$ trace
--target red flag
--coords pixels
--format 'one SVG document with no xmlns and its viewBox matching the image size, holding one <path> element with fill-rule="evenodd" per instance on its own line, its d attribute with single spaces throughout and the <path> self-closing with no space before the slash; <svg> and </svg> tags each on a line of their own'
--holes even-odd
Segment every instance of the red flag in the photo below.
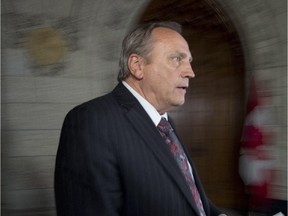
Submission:
<svg viewBox="0 0 288 216">
<path fill-rule="evenodd" d="M 267 200 L 269 191 L 269 183 L 271 179 L 272 163 L 270 159 L 270 153 L 265 146 L 266 145 L 264 137 L 265 137 L 265 132 L 262 127 L 261 123 L 259 123 L 259 119 L 265 115 L 261 106 L 260 99 L 257 92 L 256 82 L 253 77 L 251 84 L 248 95 L 246 117 L 241 140 L 241 145 L 239 167 L 239 173 L 244 183 L 247 187 L 249 191 L 250 198 L 250 207 L 257 210 L 265 210 L 268 206 Z"/>
</svg>

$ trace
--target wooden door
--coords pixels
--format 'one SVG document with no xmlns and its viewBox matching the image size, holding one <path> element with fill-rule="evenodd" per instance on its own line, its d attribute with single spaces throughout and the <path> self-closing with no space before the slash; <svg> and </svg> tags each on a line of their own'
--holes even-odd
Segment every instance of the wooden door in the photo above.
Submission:
<svg viewBox="0 0 288 216">
<path fill-rule="evenodd" d="M 189 0 L 176 1 L 159 0 L 152 1 L 143 14 L 139 22 L 155 20 L 171 20 L 179 22 L 183 25 L 183 33 L 189 44 L 193 59 L 192 66 L 196 75 L 196 78 L 190 80 L 190 86 L 186 96 L 186 101 L 184 105 L 174 110 L 170 113 L 174 120 L 179 134 L 182 140 L 189 149 L 208 196 L 217 204 L 222 207 L 233 208 L 245 208 L 246 204 L 244 188 L 238 174 L 238 166 L 239 144 L 244 116 L 244 62 L 243 55 L 237 32 L 225 14 L 221 12 L 219 7 L 215 4 L 208 3 L 202 0 Z"/>
</svg>

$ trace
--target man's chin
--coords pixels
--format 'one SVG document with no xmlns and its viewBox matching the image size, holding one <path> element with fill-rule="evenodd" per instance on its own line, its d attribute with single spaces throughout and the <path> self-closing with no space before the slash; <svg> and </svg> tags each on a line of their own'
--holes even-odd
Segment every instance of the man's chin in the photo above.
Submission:
<svg viewBox="0 0 288 216">
<path fill-rule="evenodd" d="M 185 101 L 185 99 L 181 100 L 179 100 L 176 102 L 174 104 L 175 107 L 184 105 Z"/>
</svg>

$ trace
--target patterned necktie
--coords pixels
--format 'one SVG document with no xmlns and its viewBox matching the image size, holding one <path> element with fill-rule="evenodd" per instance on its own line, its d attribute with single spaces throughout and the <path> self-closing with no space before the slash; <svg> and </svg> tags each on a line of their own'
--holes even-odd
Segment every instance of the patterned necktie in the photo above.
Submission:
<svg viewBox="0 0 288 216">
<path fill-rule="evenodd" d="M 162 118 L 160 122 L 157 127 L 164 140 L 166 144 L 168 144 L 170 150 L 173 155 L 183 174 L 192 193 L 195 201 L 199 210 L 201 216 L 206 216 L 200 197 L 200 196 L 190 169 L 190 165 L 188 164 L 188 160 L 179 141 L 170 124 L 165 118 Z"/>
</svg>

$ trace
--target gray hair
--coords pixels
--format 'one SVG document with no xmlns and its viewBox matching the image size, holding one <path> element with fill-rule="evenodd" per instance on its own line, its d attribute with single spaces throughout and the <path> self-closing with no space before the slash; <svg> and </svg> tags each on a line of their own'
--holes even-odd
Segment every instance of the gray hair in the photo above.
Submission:
<svg viewBox="0 0 288 216">
<path fill-rule="evenodd" d="M 120 57 L 119 62 L 120 71 L 119 71 L 117 79 L 119 82 L 126 79 L 126 78 L 130 76 L 130 72 L 128 66 L 128 60 L 131 54 L 136 54 L 143 57 L 148 61 L 148 56 L 152 49 L 151 36 L 152 32 L 155 28 L 162 27 L 171 29 L 179 33 L 180 34 L 182 33 L 182 29 L 181 25 L 175 22 L 167 21 L 163 21 L 165 22 L 153 22 L 141 24 L 128 34 L 124 39 L 122 43 L 122 48 Z"/>
</svg>

